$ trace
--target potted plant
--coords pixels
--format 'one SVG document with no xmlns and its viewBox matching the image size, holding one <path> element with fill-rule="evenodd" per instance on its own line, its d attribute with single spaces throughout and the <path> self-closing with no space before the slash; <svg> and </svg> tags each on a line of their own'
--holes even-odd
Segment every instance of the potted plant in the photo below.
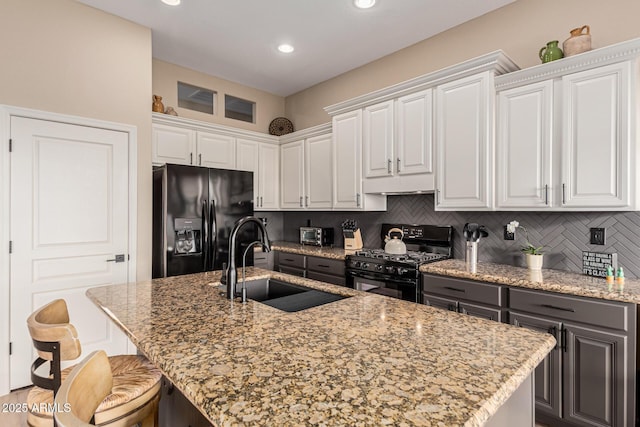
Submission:
<svg viewBox="0 0 640 427">
<path fill-rule="evenodd" d="M 519 222 L 514 220 L 507 224 L 507 231 L 515 235 L 516 230 L 519 228 L 523 230 L 525 234 L 526 245 L 521 247 L 521 251 L 525 254 L 526 262 L 529 269 L 534 270 L 541 270 L 543 262 L 543 254 L 542 250 L 544 246 L 540 246 L 536 247 L 529 241 L 527 229 L 519 224 Z"/>
</svg>

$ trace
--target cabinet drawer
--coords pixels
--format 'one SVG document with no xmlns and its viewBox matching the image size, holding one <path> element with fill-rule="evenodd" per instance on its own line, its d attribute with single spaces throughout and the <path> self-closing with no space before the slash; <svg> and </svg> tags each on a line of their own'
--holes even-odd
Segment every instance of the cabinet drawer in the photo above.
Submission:
<svg viewBox="0 0 640 427">
<path fill-rule="evenodd" d="M 425 305 L 449 311 L 457 311 L 457 301 L 453 299 L 444 298 L 425 293 L 423 296 L 423 302 Z"/>
<path fill-rule="evenodd" d="M 314 271 L 307 270 L 307 278 L 337 285 L 346 286 L 346 281 L 345 276 L 340 276 L 322 273 Z"/>
<path fill-rule="evenodd" d="M 307 256 L 307 270 L 310 270 L 327 274 L 339 276 L 344 276 L 345 272 L 345 261 L 312 256 Z"/>
<path fill-rule="evenodd" d="M 302 269 L 305 269 L 306 266 L 305 261 L 305 255 L 297 254 L 282 252 L 278 252 L 278 265 L 282 265 L 294 267 Z"/>
<path fill-rule="evenodd" d="M 423 292 L 430 293 L 489 305 L 502 306 L 506 305 L 506 286 L 483 283 L 462 279 L 425 274 L 423 274 Z"/>
<path fill-rule="evenodd" d="M 498 308 L 485 307 L 478 305 L 460 302 L 458 306 L 458 311 L 463 314 L 495 321 L 502 322 L 506 319 L 506 315 L 504 311 Z"/>
<path fill-rule="evenodd" d="M 627 331 L 630 326 L 629 321 L 631 304 L 619 303 L 569 296 L 564 296 L 538 291 L 531 291 L 519 289 L 510 289 L 510 309 L 544 315 L 598 326 Z"/>
</svg>

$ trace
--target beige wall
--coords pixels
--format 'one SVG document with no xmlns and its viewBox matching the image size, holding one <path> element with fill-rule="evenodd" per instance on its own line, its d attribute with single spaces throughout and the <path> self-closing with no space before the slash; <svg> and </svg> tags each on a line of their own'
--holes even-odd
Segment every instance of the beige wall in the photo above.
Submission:
<svg viewBox="0 0 640 427">
<path fill-rule="evenodd" d="M 15 106 L 117 122 L 136 126 L 138 138 L 138 204 L 137 275 L 139 280 L 151 278 L 151 144 L 151 33 L 148 29 L 70 0 L 1 0 L 0 5 L 0 103 Z"/>
<path fill-rule="evenodd" d="M 171 106 L 175 109 L 179 116 L 258 132 L 267 133 L 269 124 L 273 119 L 284 115 L 284 98 L 256 89 L 252 88 L 163 61 L 154 58 L 153 63 L 153 78 L 152 85 L 154 94 L 163 97 L 162 101 L 165 107 Z M 217 93 L 217 101 L 214 107 L 215 114 L 213 115 L 178 107 L 177 96 L 177 81 L 213 90 Z M 238 120 L 224 118 L 224 98 L 225 94 L 256 102 L 255 123 L 250 123 Z"/>
<path fill-rule="evenodd" d="M 292 120 L 298 130 L 330 121 L 330 117 L 324 112 L 323 107 L 431 72 L 495 50 L 503 49 L 522 69 L 539 64 L 538 51 L 550 40 L 559 40 L 561 44 L 569 35 L 569 30 L 587 24 L 591 27 L 593 49 L 640 36 L 640 26 L 637 21 L 640 14 L 640 0 L 617 0 L 613 2 L 604 2 L 600 0 L 518 0 L 516 2 L 438 35 L 317 85 L 286 98 L 285 116 Z"/>
</svg>

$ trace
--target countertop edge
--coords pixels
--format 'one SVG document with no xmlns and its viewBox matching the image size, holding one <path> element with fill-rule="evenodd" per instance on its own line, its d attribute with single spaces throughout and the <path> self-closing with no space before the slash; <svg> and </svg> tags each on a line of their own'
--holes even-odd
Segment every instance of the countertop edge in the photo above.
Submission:
<svg viewBox="0 0 640 427">
<path fill-rule="evenodd" d="M 450 259 L 422 265 L 419 270 L 423 273 L 490 283 L 518 288 L 544 291 L 567 295 L 627 303 L 640 304 L 640 280 L 634 279 L 627 279 L 625 284 L 621 289 L 617 284 L 608 289 L 603 277 L 582 276 L 576 273 L 549 269 L 534 271 L 521 267 L 483 262 L 478 262 L 478 273 L 466 272 L 464 260 Z"/>
</svg>

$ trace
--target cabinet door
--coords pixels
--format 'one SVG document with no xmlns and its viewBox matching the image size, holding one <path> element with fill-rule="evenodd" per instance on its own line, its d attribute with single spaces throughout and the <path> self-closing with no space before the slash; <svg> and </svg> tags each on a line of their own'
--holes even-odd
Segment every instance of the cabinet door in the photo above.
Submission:
<svg viewBox="0 0 640 427">
<path fill-rule="evenodd" d="M 436 90 L 436 127 L 437 131 L 436 148 L 437 167 L 436 198 L 435 210 L 489 210 L 492 202 L 492 173 L 493 139 L 491 122 L 493 118 L 494 91 L 493 74 L 489 71 L 438 86 Z"/>
<path fill-rule="evenodd" d="M 631 115 L 630 101 L 632 94 L 630 83 L 630 64 L 625 62 L 564 76 L 562 80 L 563 128 L 561 202 L 563 206 L 581 208 L 590 207 L 613 208 L 630 207 L 629 171 L 631 135 L 630 131 Z"/>
<path fill-rule="evenodd" d="M 346 209 L 360 208 L 362 201 L 361 147 L 362 137 L 362 114 L 361 110 L 340 114 L 333 117 L 333 163 L 334 167 L 333 174 L 333 208 Z"/>
<path fill-rule="evenodd" d="M 304 140 L 283 144 L 280 148 L 281 158 L 281 208 L 303 208 L 303 201 L 304 197 L 303 192 L 303 188 L 304 146 Z"/>
<path fill-rule="evenodd" d="M 211 133 L 197 132 L 197 164 L 206 167 L 228 169 L 235 169 L 236 163 L 236 156 L 235 138 L 230 136 Z"/>
<path fill-rule="evenodd" d="M 554 416 L 554 417 L 562 418 L 562 373 L 561 369 L 562 355 L 562 350 L 559 345 L 560 341 L 560 333 L 562 325 L 559 321 L 552 320 L 545 318 L 522 314 L 511 311 L 509 313 L 509 320 L 512 325 L 522 327 L 540 332 L 552 334 L 558 343 L 556 346 L 535 369 L 535 397 L 536 411 Z"/>
<path fill-rule="evenodd" d="M 430 89 L 399 98 L 396 103 L 396 133 L 397 137 L 395 141 L 396 151 L 395 167 L 396 173 L 400 175 L 433 173 L 433 90 Z"/>
<path fill-rule="evenodd" d="M 552 176 L 551 153 L 552 146 L 553 82 L 550 80 L 500 92 L 498 96 L 498 124 L 496 166 L 496 207 L 502 209 L 519 209 L 524 208 L 541 209 L 550 207 L 551 203 L 550 189 Z"/>
<path fill-rule="evenodd" d="M 423 293 L 423 303 L 426 305 L 450 311 L 458 311 L 458 301 L 454 299 L 445 298 L 434 295 L 427 293 Z"/>
<path fill-rule="evenodd" d="M 395 161 L 393 149 L 394 130 L 393 129 L 393 101 L 389 101 L 371 106 L 365 108 L 363 114 L 363 144 L 364 176 L 367 178 L 392 175 Z"/>
<path fill-rule="evenodd" d="M 253 184 L 254 204 L 254 208 L 258 209 L 260 205 L 259 180 L 259 143 L 256 141 L 247 140 L 238 138 L 236 142 L 236 165 L 238 170 L 248 171 L 253 172 Z"/>
<path fill-rule="evenodd" d="M 259 146 L 259 173 L 258 191 L 260 199 L 259 202 L 259 210 L 271 210 L 279 208 L 280 176 L 280 146 L 272 144 L 262 143 Z"/>
<path fill-rule="evenodd" d="M 332 146 L 331 135 L 323 135 L 306 140 L 304 149 L 305 159 L 305 197 L 304 206 L 310 208 L 332 208 Z"/>
<path fill-rule="evenodd" d="M 195 131 L 183 128 L 154 124 L 152 127 L 152 162 L 155 164 L 171 163 L 176 164 L 193 164 L 193 157 L 195 149 Z"/>
<path fill-rule="evenodd" d="M 494 308 L 463 302 L 459 302 L 458 307 L 458 311 L 463 314 L 499 322 L 503 322 L 504 315 L 502 310 L 498 308 Z"/>
<path fill-rule="evenodd" d="M 633 391 L 628 385 L 634 382 L 628 380 L 628 376 L 635 376 L 636 372 L 629 372 L 626 363 L 628 348 L 626 336 L 598 329 L 569 324 L 565 324 L 566 336 L 566 352 L 564 356 L 564 418 L 578 425 L 589 426 L 634 426 L 633 408 L 625 412 L 625 408 L 634 407 Z"/>
</svg>

